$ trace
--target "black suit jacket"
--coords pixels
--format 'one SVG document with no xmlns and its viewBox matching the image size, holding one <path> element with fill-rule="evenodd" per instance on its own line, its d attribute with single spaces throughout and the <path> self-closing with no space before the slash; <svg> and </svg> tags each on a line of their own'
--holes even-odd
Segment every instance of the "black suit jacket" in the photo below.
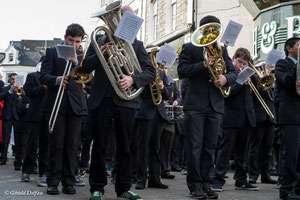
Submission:
<svg viewBox="0 0 300 200">
<path fill-rule="evenodd" d="M 235 82 L 232 86 L 231 92 L 228 98 L 225 98 L 225 111 L 223 117 L 222 127 L 225 128 L 240 128 L 244 126 L 245 126 L 245 121 L 246 123 L 249 119 L 249 122 L 252 127 L 256 127 L 256 122 L 253 103 L 252 95 L 252 91 L 251 91 L 249 86 L 244 84 L 240 85 L 239 83 Z M 256 85 L 256 81 L 255 80 L 254 85 Z M 251 79 L 254 80 L 253 76 Z"/>
<path fill-rule="evenodd" d="M 10 86 L 11 85 L 6 86 L 1 89 L 0 97 L 0 101 L 4 100 L 4 104 L 3 109 L 1 115 L 1 120 L 19 120 L 18 109 L 18 108 L 20 101 L 17 96 L 15 91 L 14 90 L 12 94 L 9 94 Z"/>
<path fill-rule="evenodd" d="M 27 75 L 26 81 L 23 87 L 25 91 L 27 97 L 29 98 L 30 102 L 29 108 L 27 112 L 26 119 L 26 121 L 31 122 L 37 122 L 41 121 L 43 117 L 43 113 L 41 111 L 42 104 L 46 89 L 45 88 L 40 82 L 40 78 L 41 74 L 40 72 L 34 72 Z"/>
<path fill-rule="evenodd" d="M 161 103 L 157 106 L 154 105 L 151 94 L 149 83 L 144 89 L 144 90 L 140 96 L 140 108 L 136 115 L 136 118 L 149 120 L 154 118 L 155 115 L 158 111 L 162 118 L 165 118 L 163 119 L 168 120 L 166 113 L 165 107 L 164 100 L 168 100 L 168 99 L 170 95 L 170 89 L 167 85 L 167 79 L 165 73 L 159 70 L 160 78 L 162 80 L 165 87 L 164 88 L 161 92 L 162 92 L 162 99 Z"/>
<path fill-rule="evenodd" d="M 287 124 L 292 125 L 300 125 L 300 96 L 296 92 L 296 88 L 295 84 L 296 80 L 296 65 L 290 58 L 286 57 L 285 59 L 281 59 L 276 63 L 275 72 L 276 81 L 277 87 L 277 92 L 279 105 L 278 112 L 278 124 L 281 125 Z"/>
<path fill-rule="evenodd" d="M 271 118 L 267 113 L 256 96 L 256 95 L 253 94 L 253 99 L 254 109 L 255 113 L 256 123 L 261 123 L 268 119 L 271 123 L 275 124 L 276 123 L 275 119 Z M 259 91 L 261 96 L 267 105 L 270 110 L 273 114 L 275 117 L 275 108 L 274 103 L 269 97 L 267 91 L 261 91 L 261 90 Z"/>
<path fill-rule="evenodd" d="M 204 66 L 203 61 L 203 48 L 195 46 L 189 43 L 183 45 L 181 53 L 179 59 L 178 74 L 180 79 L 187 78 L 189 83 L 185 93 L 184 104 L 184 110 L 193 110 L 202 111 L 211 105 L 214 110 L 219 113 L 224 113 L 224 98 L 218 88 L 214 86 L 213 82 L 210 81 L 210 77 L 209 70 Z M 232 61 L 229 57 L 226 49 L 222 47 L 223 53 L 223 58 L 225 62 L 227 69 L 227 74 L 224 75 L 227 79 L 227 85 L 232 85 L 237 78 L 237 74 L 234 69 Z"/>
<path fill-rule="evenodd" d="M 124 100 L 119 97 L 115 92 L 104 70 L 102 65 L 99 60 L 92 45 L 90 45 L 87 52 L 85 59 L 83 62 L 83 72 L 87 72 L 89 73 L 95 70 L 95 75 L 94 79 L 92 83 L 91 91 L 91 95 L 89 101 L 89 110 L 93 110 L 97 108 L 103 100 L 105 96 L 111 96 L 112 100 L 116 105 L 129 108 L 138 109 L 139 107 L 139 102 L 138 97 L 134 99 L 130 100 Z M 155 80 L 155 70 L 152 65 L 149 57 L 143 46 L 143 44 L 141 41 L 135 40 L 133 47 L 138 60 L 142 69 L 142 72 L 138 74 L 132 76 L 134 83 L 133 87 L 139 88 L 145 86 L 151 82 Z"/>
<path fill-rule="evenodd" d="M 64 59 L 58 58 L 57 53 L 55 47 L 47 49 L 45 58 L 42 63 L 41 70 L 41 75 L 40 80 L 42 85 L 47 85 L 47 89 L 43 100 L 42 107 L 42 112 L 51 113 L 55 100 L 56 96 L 58 92 L 59 85 L 56 85 L 56 80 L 58 76 L 62 76 L 66 65 L 66 61 Z M 75 114 L 80 115 L 87 115 L 87 105 L 86 101 L 81 84 L 75 82 L 73 79 L 69 78 L 68 82 L 62 102 L 62 106 L 68 102 L 69 102 Z"/>
</svg>

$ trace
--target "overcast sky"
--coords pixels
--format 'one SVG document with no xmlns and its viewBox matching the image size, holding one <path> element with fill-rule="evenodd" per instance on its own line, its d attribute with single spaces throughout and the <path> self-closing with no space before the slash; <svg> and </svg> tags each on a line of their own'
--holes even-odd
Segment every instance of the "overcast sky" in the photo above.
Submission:
<svg viewBox="0 0 300 200">
<path fill-rule="evenodd" d="M 63 39 L 64 33 L 67 26 L 72 23 L 78 23 L 82 25 L 86 32 L 90 34 L 97 24 L 97 20 L 90 17 L 93 12 L 99 9 L 99 0 L 1 0 L 0 7 L 0 50 L 4 50 L 9 46 L 9 41 L 14 40 L 18 41 L 22 39 L 51 40 L 55 37 Z"/>
</svg>

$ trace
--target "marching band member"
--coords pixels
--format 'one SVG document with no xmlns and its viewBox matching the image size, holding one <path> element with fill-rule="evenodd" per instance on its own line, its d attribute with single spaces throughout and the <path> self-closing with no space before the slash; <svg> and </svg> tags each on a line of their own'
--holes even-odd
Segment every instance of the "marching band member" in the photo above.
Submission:
<svg viewBox="0 0 300 200">
<path fill-rule="evenodd" d="M 272 161 L 272 151 L 273 139 L 275 123 L 275 119 L 269 116 L 266 112 L 261 104 L 258 99 L 257 96 L 253 95 L 253 101 L 255 114 L 256 124 L 256 128 L 252 133 L 250 137 L 249 146 L 249 163 L 248 167 L 249 171 L 249 183 L 255 184 L 258 177 L 261 173 L 261 183 L 276 184 L 277 182 L 276 180 L 272 180 L 269 173 L 270 171 L 270 164 Z M 275 113 L 275 109 L 273 100 L 268 96 L 268 91 L 258 90 L 261 96 L 272 113 Z"/>
<path fill-rule="evenodd" d="M 296 88 L 297 86 L 299 91 L 300 80 L 296 82 L 296 65 L 299 69 L 299 63 L 297 63 L 298 53 L 300 42 L 300 38 L 291 38 L 286 41 L 284 49 L 285 50 L 286 58 L 278 61 L 275 68 L 275 73 L 277 88 L 277 94 L 279 99 L 278 118 L 278 123 L 281 128 L 282 137 L 280 151 L 280 174 L 281 176 L 279 180 L 281 185 L 280 190 L 280 198 L 284 200 L 289 200 L 291 199 L 300 200 L 300 170 L 299 166 L 300 162 L 299 156 L 300 142 L 300 96 L 296 92 Z"/>
<path fill-rule="evenodd" d="M 87 115 L 87 105 L 81 84 L 77 83 L 72 79 L 67 76 L 62 76 L 67 62 L 57 56 L 56 48 L 48 48 L 41 69 L 41 83 L 47 86 L 47 88 L 42 105 L 42 112 L 45 112 L 47 120 L 49 121 L 51 112 L 58 92 L 59 85 L 63 80 L 63 86 L 66 90 L 61 103 L 53 133 L 49 133 L 49 160 L 48 164 L 49 172 L 47 180 L 47 194 L 57 195 L 59 192 L 57 188 L 61 181 L 63 187 L 62 190 L 64 194 L 75 194 L 76 192 L 73 186 L 75 178 L 75 170 L 77 146 L 81 131 L 81 127 L 83 116 Z M 77 24 L 72 24 L 67 27 L 64 38 L 66 45 L 74 46 L 76 50 L 78 50 L 85 34 L 85 32 L 81 25 Z M 79 61 L 76 60 L 72 60 L 73 66 Z"/>
<path fill-rule="evenodd" d="M 226 64 L 227 74 L 221 75 L 213 82 L 211 82 L 209 72 L 203 58 L 203 47 L 197 47 L 188 42 L 187 44 L 183 44 L 182 51 L 179 58 L 178 75 L 180 79 L 188 78 L 189 82 L 189 86 L 187 89 L 184 104 L 185 116 L 184 123 L 185 131 L 187 135 L 188 145 L 187 176 L 187 182 L 190 192 L 194 198 L 218 198 L 218 194 L 211 190 L 211 173 L 213 169 L 213 156 L 216 147 L 218 132 L 224 110 L 224 98 L 219 90 L 220 87 L 227 85 L 231 85 L 236 79 L 236 74 L 233 67 L 232 62 L 228 55 L 227 50 L 223 48 L 222 56 Z M 213 22 L 220 23 L 219 19 L 213 16 L 206 16 L 200 20 L 200 26 Z M 209 64 L 213 64 L 214 60 L 214 57 L 209 57 L 208 60 Z"/>
<path fill-rule="evenodd" d="M 166 189 L 169 187 L 162 183 L 160 179 L 161 164 L 160 151 L 160 143 L 163 130 L 163 126 L 166 121 L 167 123 L 167 118 L 164 101 L 169 98 L 169 89 L 165 86 L 167 83 L 167 79 L 166 74 L 162 71 L 158 69 L 160 80 L 159 84 L 157 86 L 161 90 L 162 100 L 159 105 L 155 105 L 152 98 L 149 85 L 146 86 L 144 90 L 140 96 L 140 109 L 137 113 L 135 121 L 135 129 L 138 140 L 137 157 L 137 184 L 135 189 L 144 189 L 146 184 L 147 178 L 147 168 L 149 168 L 148 188 L 155 188 Z"/>
<path fill-rule="evenodd" d="M 117 174 L 115 186 L 115 190 L 118 197 L 125 199 L 141 199 L 141 197 L 130 190 L 131 186 L 130 165 L 130 146 L 132 138 L 132 129 L 135 115 L 139 106 L 139 101 L 137 97 L 131 100 L 123 100 L 117 95 L 92 46 L 90 46 L 83 64 L 83 71 L 88 72 L 95 70 L 94 80 L 92 84 L 91 94 L 89 102 L 89 109 L 94 116 L 93 141 L 89 179 L 91 195 L 90 200 L 101 200 L 104 193 L 104 187 L 107 183 L 107 176 L 105 162 L 105 148 L 110 131 L 107 126 L 112 119 L 114 119 L 117 147 Z M 153 81 L 155 77 L 155 71 L 141 41 L 135 40 L 133 47 L 143 72 L 130 76 L 124 76 L 117 84 L 120 90 L 124 90 L 132 86 L 138 88 L 147 85 Z M 134 12 L 129 6 L 124 6 L 121 10 L 123 14 L 126 11 L 130 12 L 134 14 Z M 103 49 L 110 44 L 105 44 L 100 48 Z"/>
<path fill-rule="evenodd" d="M 215 191 L 222 191 L 222 187 L 225 183 L 224 177 L 228 169 L 230 158 L 234 149 L 235 163 L 235 172 L 234 176 L 236 189 L 251 190 L 258 190 L 258 187 L 252 185 L 247 182 L 247 174 L 244 166 L 245 156 L 247 151 L 248 141 L 253 129 L 256 125 L 255 120 L 255 116 L 251 91 L 249 85 L 244 84 L 242 85 L 236 82 L 232 85 L 232 89 L 229 97 L 225 99 L 225 110 L 222 123 L 223 133 L 220 144 L 220 148 L 216 160 L 215 173 L 212 186 Z M 244 48 L 238 48 L 233 57 L 233 64 L 237 72 L 246 68 L 250 59 L 250 52 Z M 250 78 L 254 80 L 254 75 Z"/>
</svg>

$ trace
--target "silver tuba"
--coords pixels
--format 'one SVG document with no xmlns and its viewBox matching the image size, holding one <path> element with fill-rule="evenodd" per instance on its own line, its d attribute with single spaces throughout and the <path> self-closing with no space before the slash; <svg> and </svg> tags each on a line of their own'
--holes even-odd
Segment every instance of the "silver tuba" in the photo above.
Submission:
<svg viewBox="0 0 300 200">
<path fill-rule="evenodd" d="M 101 26 L 97 27 L 91 34 L 91 42 L 96 53 L 116 93 L 121 99 L 126 100 L 130 100 L 138 97 L 143 90 L 143 87 L 136 89 L 132 87 L 129 88 L 124 91 L 119 88 L 116 82 L 122 79 L 123 75 L 131 76 L 139 73 L 142 71 L 137 58 L 135 54 L 134 50 L 131 44 L 118 38 L 113 35 L 116 30 L 120 20 L 121 16 L 121 1 L 116 1 L 103 8 L 99 11 L 93 14 L 91 17 L 97 17 L 103 20 L 108 27 Z M 105 34 L 108 38 L 112 45 L 108 47 L 102 52 L 101 52 L 100 48 L 102 44 L 98 44 L 95 36 L 101 32 L 105 32 Z M 104 52 L 106 51 L 108 55 L 107 59 L 104 56 Z"/>
</svg>

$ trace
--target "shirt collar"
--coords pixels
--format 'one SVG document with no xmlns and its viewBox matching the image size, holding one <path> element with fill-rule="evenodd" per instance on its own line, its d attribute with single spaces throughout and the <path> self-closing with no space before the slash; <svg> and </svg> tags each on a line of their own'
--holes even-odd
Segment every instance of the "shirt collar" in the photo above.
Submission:
<svg viewBox="0 0 300 200">
<path fill-rule="evenodd" d="M 292 57 L 288 56 L 288 58 L 289 58 L 296 64 L 297 64 L 297 60 Z"/>
</svg>

